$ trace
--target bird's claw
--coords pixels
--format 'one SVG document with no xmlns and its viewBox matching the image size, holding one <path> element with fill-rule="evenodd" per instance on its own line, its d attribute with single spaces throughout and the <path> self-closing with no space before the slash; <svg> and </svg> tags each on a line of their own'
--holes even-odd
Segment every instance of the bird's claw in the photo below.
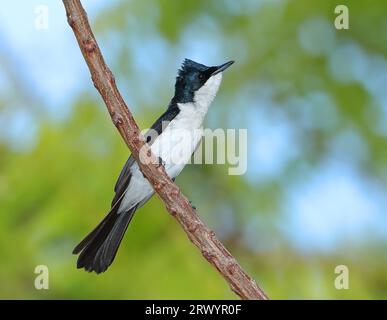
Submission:
<svg viewBox="0 0 387 320">
<path fill-rule="evenodd" d="M 165 162 L 163 161 L 161 157 L 158 157 L 157 161 L 158 159 L 158 166 L 163 166 L 161 165 L 165 166 Z"/>
<path fill-rule="evenodd" d="M 195 205 L 194 206 L 191 200 L 189 200 L 189 202 L 192 208 L 195 210 L 197 209 Z"/>
<path fill-rule="evenodd" d="M 157 157 L 157 167 L 159 167 L 163 165 L 164 166 L 165 166 L 165 162 L 163 161 L 161 157 Z M 146 178 L 144 174 L 143 173 L 143 177 Z"/>
</svg>

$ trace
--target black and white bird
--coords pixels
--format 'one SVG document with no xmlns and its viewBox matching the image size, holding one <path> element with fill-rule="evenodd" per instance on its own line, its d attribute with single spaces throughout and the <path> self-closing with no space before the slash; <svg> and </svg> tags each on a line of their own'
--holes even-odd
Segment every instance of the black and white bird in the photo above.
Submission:
<svg viewBox="0 0 387 320">
<path fill-rule="evenodd" d="M 200 143 L 203 133 L 203 121 L 210 105 L 216 95 L 221 83 L 223 71 L 235 62 L 230 61 L 219 66 L 208 67 L 188 59 L 185 59 L 176 79 L 175 94 L 165 112 L 159 117 L 145 136 L 148 143 L 151 147 L 152 152 L 161 160 L 169 177 L 175 179 L 180 173 L 188 162 Z M 151 185 L 141 172 L 137 163 L 132 156 L 130 156 L 120 174 L 114 189 L 115 195 L 112 201 L 110 211 L 94 230 L 85 237 L 73 250 L 73 254 L 79 254 L 77 266 L 91 272 L 101 273 L 105 271 L 112 263 L 125 232 L 136 210 L 147 202 L 155 192 Z"/>
</svg>

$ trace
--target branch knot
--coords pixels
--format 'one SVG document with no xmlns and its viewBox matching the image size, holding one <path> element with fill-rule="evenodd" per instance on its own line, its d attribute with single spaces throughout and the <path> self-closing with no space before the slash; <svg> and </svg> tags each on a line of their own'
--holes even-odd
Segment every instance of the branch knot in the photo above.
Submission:
<svg viewBox="0 0 387 320">
<path fill-rule="evenodd" d="M 123 120 L 121 115 L 116 113 L 114 110 L 111 114 L 111 117 L 112 121 L 116 127 L 120 127 L 123 123 Z"/>
<path fill-rule="evenodd" d="M 83 46 L 86 52 L 89 53 L 93 52 L 96 48 L 96 44 L 94 40 L 92 38 L 88 38 L 83 41 Z"/>
</svg>

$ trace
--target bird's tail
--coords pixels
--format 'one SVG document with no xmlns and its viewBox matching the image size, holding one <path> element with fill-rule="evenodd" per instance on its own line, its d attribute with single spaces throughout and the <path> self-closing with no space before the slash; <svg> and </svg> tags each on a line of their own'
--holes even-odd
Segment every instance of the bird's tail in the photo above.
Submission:
<svg viewBox="0 0 387 320">
<path fill-rule="evenodd" d="M 80 254 L 77 263 L 77 268 L 83 268 L 87 271 L 91 272 L 93 271 L 98 274 L 104 272 L 110 266 L 114 259 L 122 239 L 129 224 L 138 206 L 136 206 L 126 212 L 117 213 L 119 205 L 114 205 L 111 210 L 95 229 L 86 236 L 73 250 L 73 254 Z"/>
</svg>

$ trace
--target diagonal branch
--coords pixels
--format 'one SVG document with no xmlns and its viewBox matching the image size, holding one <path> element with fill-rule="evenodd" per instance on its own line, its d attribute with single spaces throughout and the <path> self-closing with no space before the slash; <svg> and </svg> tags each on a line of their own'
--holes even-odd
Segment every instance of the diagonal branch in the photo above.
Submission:
<svg viewBox="0 0 387 320">
<path fill-rule="evenodd" d="M 153 165 L 158 163 L 147 144 L 146 144 L 134 119 L 117 88 L 113 74 L 106 64 L 97 43 L 89 24 L 86 13 L 79 0 L 63 0 L 67 15 L 68 23 L 72 28 L 86 62 L 89 68 L 94 85 L 102 97 L 106 105 L 113 122 L 138 163 L 143 174 L 149 181 L 169 212 L 180 224 L 193 244 L 198 247 L 205 259 L 215 267 L 228 283 L 233 291 L 243 299 L 268 299 L 264 292 L 260 289 L 252 278 L 247 275 L 235 259 L 216 237 L 214 232 L 203 223 L 187 199 L 167 175 L 162 165 Z M 146 164 L 141 161 L 141 154 L 147 154 L 150 160 Z"/>
</svg>

